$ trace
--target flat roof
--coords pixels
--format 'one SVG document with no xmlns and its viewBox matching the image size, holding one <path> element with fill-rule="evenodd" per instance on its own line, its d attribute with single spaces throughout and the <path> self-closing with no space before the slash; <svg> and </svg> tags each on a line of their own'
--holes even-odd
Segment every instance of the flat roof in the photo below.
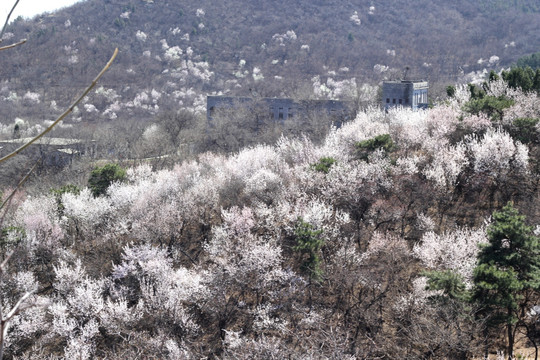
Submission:
<svg viewBox="0 0 540 360">
<path fill-rule="evenodd" d="M 32 143 L 35 144 L 49 145 L 62 146 L 66 146 L 80 143 L 83 141 L 78 139 L 62 138 L 55 138 L 43 137 Z M 0 143 L 9 143 L 24 144 L 29 142 L 34 138 L 29 137 L 27 138 L 23 138 L 4 140 L 0 140 Z"/>
<path fill-rule="evenodd" d="M 386 80 L 388 81 L 383 81 L 383 83 L 423 83 L 423 82 L 427 83 L 427 81 L 423 80 Z"/>
</svg>

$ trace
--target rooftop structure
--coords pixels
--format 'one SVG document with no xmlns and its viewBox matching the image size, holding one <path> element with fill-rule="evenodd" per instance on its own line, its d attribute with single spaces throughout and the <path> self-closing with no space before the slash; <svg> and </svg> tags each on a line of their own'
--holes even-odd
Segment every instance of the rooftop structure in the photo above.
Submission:
<svg viewBox="0 0 540 360">
<path fill-rule="evenodd" d="M 398 80 L 396 81 L 383 81 L 383 90 L 382 105 L 386 111 L 387 110 L 392 107 L 402 106 L 403 107 L 409 107 L 413 109 L 425 109 L 428 105 L 428 82 L 421 80 Z"/>
</svg>

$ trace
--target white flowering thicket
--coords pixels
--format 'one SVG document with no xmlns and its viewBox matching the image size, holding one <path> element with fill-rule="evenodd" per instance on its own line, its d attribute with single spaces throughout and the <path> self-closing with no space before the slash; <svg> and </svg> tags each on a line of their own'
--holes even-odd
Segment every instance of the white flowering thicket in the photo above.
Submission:
<svg viewBox="0 0 540 360">
<path fill-rule="evenodd" d="M 297 40 L 297 36 L 295 32 L 293 30 L 289 30 L 282 34 L 277 33 L 272 36 L 272 40 L 276 41 L 280 46 L 285 46 L 287 42 L 288 43 L 293 42 Z"/>
<path fill-rule="evenodd" d="M 180 59 L 183 52 L 181 48 L 177 46 L 174 46 L 167 49 L 164 54 L 164 58 L 168 61 L 178 60 Z"/>
<path fill-rule="evenodd" d="M 380 64 L 376 64 L 373 69 L 375 73 L 376 73 L 380 74 L 385 72 L 388 71 L 389 67 L 385 65 Z"/>
<path fill-rule="evenodd" d="M 136 38 L 140 41 L 142 42 L 146 41 L 147 37 L 147 33 L 146 35 L 143 31 L 140 30 L 137 30 L 136 34 Z"/>
<path fill-rule="evenodd" d="M 469 287 L 472 283 L 473 270 L 476 265 L 476 257 L 480 249 L 479 245 L 488 243 L 485 226 L 477 229 L 459 229 L 450 233 L 437 234 L 431 231 L 424 234 L 419 243 L 414 246 L 413 251 L 414 255 L 421 261 L 423 265 L 430 269 L 447 270 L 451 270 L 461 275 Z"/>
<path fill-rule="evenodd" d="M 355 12 L 351 15 L 350 20 L 356 25 L 361 25 L 361 21 L 358 15 L 358 13 L 357 11 L 353 11 Z"/>
<path fill-rule="evenodd" d="M 511 170 L 515 169 L 520 172 L 526 172 L 528 168 L 529 162 L 528 150 L 527 146 L 515 141 L 505 132 L 501 130 L 490 130 L 483 137 L 471 136 L 466 139 L 467 146 L 472 154 L 475 172 L 485 172 L 491 175 L 496 176 L 504 175 Z"/>
<path fill-rule="evenodd" d="M 319 145 L 304 137 L 292 138 L 284 136 L 274 145 L 259 145 L 228 155 L 208 153 L 165 170 L 152 171 L 149 165 L 128 169 L 127 181 L 111 185 L 104 196 L 93 197 L 88 187 L 78 193 L 50 194 L 18 200 L 18 208 L 6 218 L 10 227 L 5 236 L 7 246 L 19 252 L 12 280 L 0 282 L 0 289 L 16 298 L 17 288 L 48 287 L 36 300 L 49 306 L 14 318 L 7 351 L 31 357 L 54 346 L 54 354 L 68 358 L 124 357 L 197 358 L 216 355 L 214 350 L 233 356 L 265 356 L 269 350 L 296 357 L 299 353 L 346 358 L 353 343 L 355 325 L 361 321 L 379 333 L 368 344 L 360 338 L 356 353 L 385 347 L 383 340 L 395 331 L 392 314 L 403 316 L 412 305 L 420 313 L 426 305 L 425 279 L 419 277 L 418 268 L 456 271 L 470 284 L 479 244 L 485 242 L 485 227 L 463 226 L 471 223 L 457 215 L 467 205 L 461 200 L 472 178 L 490 178 L 516 186 L 531 172 L 528 148 L 481 115 L 471 116 L 462 112 L 462 95 L 426 111 L 395 109 L 387 113 L 372 107 L 358 113 L 356 119 L 331 130 Z M 99 88 L 94 98 L 104 102 L 104 114 L 112 114 L 125 107 L 150 111 L 168 95 L 179 101 L 190 96 L 198 106 L 204 103 L 193 89 L 171 85 L 171 94 L 155 86 L 139 91 L 127 105 L 114 89 Z M 189 74 L 202 80 L 210 76 L 208 64 L 189 59 L 179 59 L 171 73 L 180 78 Z M 315 254 L 299 251 L 298 223 L 308 224 L 312 239 L 322 242 Z M 324 83 L 329 93 L 368 92 L 369 88 L 355 89 L 353 80 L 338 81 L 330 78 Z M 529 96 L 516 92 L 514 106 L 505 116 L 521 113 L 539 115 L 537 108 L 525 103 Z M 142 139 L 151 145 L 166 136 L 161 125 L 148 123 L 142 130 Z M 359 143 L 389 134 L 394 146 L 361 151 Z M 302 264 L 316 254 L 322 275 L 319 283 Z M 319 171 L 316 165 L 325 157 L 334 160 L 325 171 Z M 97 107 L 87 101 L 84 112 L 98 112 Z M 15 339 L 33 338 L 33 345 Z M 237 69 L 243 71 L 247 64 L 242 59 Z M 320 77 L 312 81 L 322 88 Z M 483 209 L 479 217 L 490 216 Z M 252 74 L 261 74 L 256 66 Z M 387 321 L 383 329 L 376 325 Z"/>
<path fill-rule="evenodd" d="M 24 94 L 23 99 L 28 101 L 30 103 L 36 104 L 40 103 L 40 94 L 34 92 L 28 91 Z"/>
</svg>

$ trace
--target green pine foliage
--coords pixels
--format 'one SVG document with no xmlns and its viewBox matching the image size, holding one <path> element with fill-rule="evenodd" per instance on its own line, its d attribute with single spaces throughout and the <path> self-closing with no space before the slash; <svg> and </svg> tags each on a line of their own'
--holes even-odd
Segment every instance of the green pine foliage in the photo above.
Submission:
<svg viewBox="0 0 540 360">
<path fill-rule="evenodd" d="M 487 114 L 493 122 L 499 121 L 503 118 L 504 109 L 508 108 L 514 105 L 515 101 L 506 97 L 503 95 L 497 97 L 493 96 L 479 95 L 482 93 L 475 93 L 474 96 L 471 96 L 471 100 L 464 105 L 464 110 L 469 113 L 476 115 L 483 113 Z"/>
<path fill-rule="evenodd" d="M 537 69 L 540 68 L 540 52 L 536 53 L 522 57 L 517 61 L 516 65 L 521 68 L 529 67 L 533 69 Z"/>
<path fill-rule="evenodd" d="M 489 243 L 482 248 L 478 256 L 478 264 L 474 271 L 472 300 L 481 305 L 483 315 L 487 318 L 489 326 L 494 327 L 505 326 L 507 330 L 508 348 L 508 355 L 512 356 L 516 328 L 525 321 L 525 315 L 533 304 L 525 293 L 540 290 L 540 245 L 539 238 L 534 235 L 533 228 L 525 224 L 525 216 L 521 215 L 510 202 L 499 212 L 493 212 L 493 222 L 488 229 L 488 235 Z"/>
<path fill-rule="evenodd" d="M 540 91 L 540 69 L 537 69 L 535 72 L 531 67 L 528 66 L 524 67 L 515 67 L 508 71 L 503 71 L 501 74 L 503 79 L 507 82 L 510 87 L 515 88 L 520 88 L 524 91 Z"/>
<path fill-rule="evenodd" d="M 123 168 L 116 164 L 107 164 L 102 167 L 97 167 L 92 170 L 90 177 L 88 181 L 88 185 L 94 197 L 97 197 L 106 193 L 107 188 L 114 182 L 120 181 L 124 181 L 126 178 L 126 172 Z"/>
<path fill-rule="evenodd" d="M 336 160 L 332 157 L 322 157 L 324 158 L 320 158 L 318 162 L 314 164 L 311 165 L 312 169 L 316 170 L 314 171 L 322 172 L 326 174 L 328 173 L 332 165 L 336 164 Z"/>
<path fill-rule="evenodd" d="M 396 148 L 395 144 L 389 134 L 382 134 L 373 138 L 362 141 L 356 143 L 355 146 L 357 150 L 357 154 L 360 159 L 367 160 L 370 153 L 378 149 L 381 149 L 387 154 L 395 150 Z"/>
<path fill-rule="evenodd" d="M 516 118 L 512 123 L 512 124 L 508 130 L 509 133 L 514 139 L 519 141 L 524 144 L 534 143 L 538 143 L 539 139 L 539 135 L 536 129 L 537 124 L 540 122 L 540 118 Z"/>
<path fill-rule="evenodd" d="M 422 274 L 428 278 L 426 290 L 442 291 L 442 295 L 436 297 L 440 299 L 463 300 L 467 300 L 468 296 L 465 284 L 461 275 L 450 270 L 443 271 L 429 271 Z"/>
<path fill-rule="evenodd" d="M 324 240 L 321 236 L 322 234 L 322 230 L 317 230 L 309 223 L 300 218 L 297 223 L 295 230 L 296 245 L 292 249 L 301 253 L 303 258 L 302 267 L 309 275 L 312 280 L 320 281 L 322 277 L 322 271 L 320 266 L 321 260 L 319 253 L 324 244 Z"/>
<path fill-rule="evenodd" d="M 455 95 L 456 91 L 456 87 L 452 85 L 448 85 L 450 86 L 447 86 L 446 91 L 448 97 L 453 98 Z"/>
</svg>

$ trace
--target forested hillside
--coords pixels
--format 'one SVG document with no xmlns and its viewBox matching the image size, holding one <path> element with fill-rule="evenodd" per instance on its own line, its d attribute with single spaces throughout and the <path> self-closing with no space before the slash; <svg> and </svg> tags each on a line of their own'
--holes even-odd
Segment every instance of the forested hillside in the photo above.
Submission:
<svg viewBox="0 0 540 360">
<path fill-rule="evenodd" d="M 2 244 L 4 251 L 14 251 L 1 280 L 2 299 L 6 312 L 27 290 L 36 292 L 23 303 L 32 306 L 13 319 L 7 334 L 6 355 L 48 359 L 48 355 L 70 358 L 244 358 L 406 358 L 469 358 L 505 348 L 504 323 L 497 322 L 497 309 L 514 309 L 513 305 L 473 300 L 482 290 L 479 270 L 475 270 L 481 242 L 496 241 L 498 228 L 523 222 L 510 207 L 491 221 L 491 214 L 511 201 L 533 227 L 540 223 L 538 153 L 540 104 L 536 94 L 510 88 L 503 81 L 493 79 L 480 99 L 468 87 L 457 87 L 451 99 L 425 111 L 394 110 L 386 114 L 374 107 L 360 112 L 355 120 L 331 131 L 320 146 L 303 137 L 283 137 L 274 145 L 259 145 L 228 155 L 209 153 L 166 170 L 154 171 L 146 164 L 123 171 L 117 167 L 96 169 L 87 187 L 65 186 L 52 193 L 26 197 L 22 191 L 12 199 L 3 225 Z M 516 297 L 516 348 L 531 348 L 538 339 L 535 317 L 522 314 L 538 302 L 537 275 L 526 273 L 534 280 L 514 289 L 516 296 L 527 289 L 527 297 Z M 538 230 L 521 226 L 520 234 L 498 243 L 499 249 L 521 246 L 516 254 L 538 256 Z M 474 111 L 476 101 L 505 98 L 501 116 Z"/>
<path fill-rule="evenodd" d="M 58 115 L 89 82 L 117 46 L 121 50 L 113 67 L 99 85 L 50 136 L 75 139 L 97 159 L 143 159 L 161 155 L 165 166 L 208 150 L 225 152 L 256 143 L 273 144 L 282 132 L 294 135 L 317 128 L 318 139 L 325 122 L 313 119 L 314 126 L 296 123 L 281 127 L 270 124 L 253 136 L 252 126 L 239 125 L 247 119 L 232 116 L 217 127 L 221 132 L 207 133 L 204 113 L 207 94 L 353 100 L 361 108 L 378 102 L 377 88 L 381 80 L 400 78 L 408 66 L 407 77 L 429 79 L 431 102 L 444 97 L 446 85 L 483 80 L 485 68 L 499 70 L 538 50 L 539 42 L 534 26 L 540 22 L 537 1 L 416 1 L 413 6 L 407 1 L 310 2 L 306 1 L 284 2 L 230 1 L 226 3 L 202 1 L 87 0 L 52 14 L 44 14 L 30 20 L 16 19 L 3 36 L 4 45 L 26 37 L 27 43 L 4 53 L 0 60 L 0 105 L 2 109 L 0 141 L 34 136 Z M 57 169 L 40 169 L 58 177 L 85 180 L 91 165 L 77 160 L 74 173 L 65 174 Z M 13 185 L 24 175 L 13 168 L 0 173 L 0 184 Z M 28 153 L 16 160 L 24 167 L 34 160 Z M 62 179 L 53 179 L 51 186 Z"/>
<path fill-rule="evenodd" d="M 0 226 L 0 335 L 0 358 L 15 359 L 474 359 L 484 355 L 533 356 L 540 340 L 540 100 L 540 70 L 523 68 L 497 72 L 512 63 L 535 66 L 538 47 L 534 31 L 540 12 L 537 1 L 437 1 L 321 2 L 198 2 L 88 0 L 57 13 L 14 22 L 5 34 L 3 45 L 28 37 L 26 44 L 0 52 L 0 111 L 5 121 L 1 127 L 3 155 L 10 144 L 41 132 L 96 75 L 117 45 L 121 54 L 93 90 L 53 132 L 49 140 L 0 164 L 1 187 Z M 205 96 L 211 93 L 353 100 L 358 109 L 356 117 L 336 128 L 323 116 L 280 123 L 255 121 L 248 111 L 223 111 L 209 127 L 204 116 Z M 410 76 L 427 78 L 442 91 L 429 109 L 417 111 L 401 108 L 381 111 L 377 102 L 378 81 L 400 75 L 406 65 Z M 68 139 L 88 150 L 63 168 L 46 165 L 47 151 Z M 35 163 L 35 153 L 40 160 L 25 185 L 13 187 Z M 483 73 L 485 65 L 498 71 Z M 475 78 L 477 85 L 461 83 Z"/>
<path fill-rule="evenodd" d="M 3 82 L 1 94 L 3 108 L 10 109 L 6 121 L 11 122 L 16 115 L 33 123 L 44 120 L 54 112 L 53 100 L 57 106 L 67 105 L 73 91 L 81 88 L 108 57 L 112 48 L 119 46 L 121 54 L 101 93 L 90 96 L 87 107 L 72 120 L 89 121 L 151 119 L 158 113 L 182 108 L 198 112 L 204 108 L 206 95 L 210 93 L 250 94 L 250 89 L 262 96 L 282 96 L 302 98 L 348 98 L 356 96 L 364 83 L 375 85 L 382 79 L 401 77 L 406 66 L 410 68 L 407 76 L 428 79 L 433 86 L 453 84 L 471 72 L 508 66 L 522 56 L 538 51 L 539 42 L 535 27 L 540 21 L 540 12 L 536 1 L 415 1 L 356 1 L 347 3 L 332 1 L 252 1 L 238 0 L 225 2 L 201 1 L 88 0 L 53 14 L 44 14 L 29 21 L 15 20 L 4 36 L 5 40 L 27 38 L 28 42 L 1 59 L 0 78 Z"/>
</svg>

